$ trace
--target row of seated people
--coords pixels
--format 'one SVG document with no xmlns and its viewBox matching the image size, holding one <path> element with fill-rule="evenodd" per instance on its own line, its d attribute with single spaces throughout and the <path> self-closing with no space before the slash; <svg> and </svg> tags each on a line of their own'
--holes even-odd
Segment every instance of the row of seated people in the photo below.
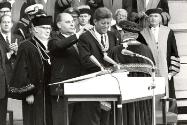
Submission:
<svg viewBox="0 0 187 125">
<path fill-rule="evenodd" d="M 12 44 L 6 45 L 6 49 L 3 49 L 4 45 L 1 45 L 2 49 L 2 53 L 6 50 L 5 55 L 1 54 L 1 57 L 5 56 L 5 58 L 11 62 L 16 60 L 15 64 L 9 68 L 13 67 L 12 76 L 10 79 L 10 85 L 8 80 L 5 83 L 9 84 L 11 96 L 15 96 L 18 89 L 16 89 L 29 84 L 30 91 L 19 97 L 23 100 L 23 115 L 24 125 L 39 125 L 44 123 L 58 125 L 68 122 L 65 113 L 68 105 L 62 91 L 58 87 L 54 86 L 49 88 L 46 84 L 57 82 L 79 76 L 99 71 L 105 71 L 105 68 L 114 65 L 117 67 L 119 63 L 125 63 L 145 62 L 136 58 L 133 59 L 120 53 L 123 48 L 129 48 L 138 53 L 140 53 L 151 58 L 157 67 L 157 76 L 162 76 L 171 82 L 174 75 L 179 72 L 180 65 L 175 38 L 172 30 L 165 26 L 161 25 L 161 17 L 162 9 L 151 9 L 145 12 L 148 17 L 149 25 L 142 29 L 136 24 L 126 20 L 127 14 L 125 10 L 120 10 L 116 11 L 116 26 L 119 30 L 109 27 L 111 26 L 112 14 L 110 10 L 104 7 L 105 8 L 98 8 L 93 15 L 93 27 L 88 23 L 91 16 L 88 8 L 80 8 L 80 13 L 82 13 L 82 21 L 80 16 L 72 7 L 59 14 L 56 19 L 56 26 L 58 30 L 51 33 L 52 18 L 43 13 L 38 16 L 34 16 L 31 20 L 30 28 L 26 28 L 29 32 L 29 38 L 24 41 L 18 40 L 18 45 Z M 101 109 L 101 102 L 82 102 L 69 104 L 70 117 L 69 118 L 70 124 L 75 124 L 86 125 L 91 124 L 95 125 L 106 124 L 111 124 L 111 118 L 110 120 L 111 111 Z M 151 124 L 151 107 L 150 100 L 124 105 L 124 123 L 128 125 L 133 124 L 135 125 L 140 123 L 145 124 Z M 2 41 L 7 41 L 5 34 L 9 34 L 12 26 L 11 17 L 6 14 L 1 17 L 1 23 Z M 8 33 L 4 32 L 3 23 L 10 22 Z M 170 95 L 173 94 L 173 84 L 170 85 Z M 62 92 L 62 96 L 58 97 L 60 91 Z M 159 38 L 159 34 L 163 34 L 165 35 Z M 139 76 L 139 74 L 132 74 L 132 76 Z M 7 95 L 5 94 L 5 103 L 7 100 Z M 81 21 L 83 26 L 78 26 Z M 84 25 L 86 18 L 87 17 L 86 25 Z M 19 33 L 25 33 L 24 31 Z M 140 116 L 139 114 L 145 114 Z M 123 17 L 126 19 L 121 19 Z"/>
</svg>

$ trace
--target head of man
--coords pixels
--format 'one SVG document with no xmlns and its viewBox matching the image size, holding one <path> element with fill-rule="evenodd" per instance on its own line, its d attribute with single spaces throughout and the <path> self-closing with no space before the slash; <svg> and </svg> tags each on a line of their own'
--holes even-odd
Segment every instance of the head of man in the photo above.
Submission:
<svg viewBox="0 0 187 125">
<path fill-rule="evenodd" d="M 31 20 L 32 24 L 33 28 L 32 26 L 32 31 L 34 36 L 41 40 L 44 40 L 45 41 L 49 39 L 51 30 L 52 18 L 52 16 L 39 16 L 41 17 L 36 17 Z"/>
<path fill-rule="evenodd" d="M 155 27 L 159 25 L 161 23 L 162 19 L 161 15 L 162 11 L 162 9 L 160 8 L 156 8 L 154 9 L 150 9 L 145 12 L 148 16 L 148 20 L 151 27 Z"/>
<path fill-rule="evenodd" d="M 78 9 L 71 7 L 68 8 L 63 11 L 64 13 L 68 13 L 73 17 L 75 25 L 75 27 L 78 27 L 79 23 L 78 17 L 80 16 L 80 13 Z"/>
<path fill-rule="evenodd" d="M 73 17 L 68 13 L 61 13 L 59 14 L 58 15 L 56 20 L 57 22 L 57 27 L 58 27 L 60 32 L 67 35 L 71 35 L 75 33 L 75 25 Z"/>
<path fill-rule="evenodd" d="M 11 15 L 11 3 L 7 2 L 1 2 L 0 5 L 0 17 L 6 14 L 7 15 Z"/>
<path fill-rule="evenodd" d="M 112 13 L 109 9 L 105 7 L 102 7 L 97 9 L 96 8 L 95 12 L 93 16 L 93 20 L 95 28 L 98 33 L 103 34 L 107 33 L 107 32 L 111 25 L 112 17 Z"/>
<path fill-rule="evenodd" d="M 79 20 L 79 24 L 82 26 L 85 26 L 86 24 L 90 24 L 91 15 L 91 11 L 89 6 L 87 5 L 81 5 L 83 6 L 79 6 L 78 8 L 80 12 Z"/>
<path fill-rule="evenodd" d="M 128 13 L 127 12 L 125 9 L 117 9 L 114 16 L 115 19 L 117 24 L 119 24 L 120 21 L 127 20 Z"/>
<path fill-rule="evenodd" d="M 4 15 L 0 17 L 0 24 L 1 32 L 5 34 L 8 33 L 12 32 L 11 31 L 12 25 L 13 27 L 12 19 L 10 15 Z"/>
</svg>

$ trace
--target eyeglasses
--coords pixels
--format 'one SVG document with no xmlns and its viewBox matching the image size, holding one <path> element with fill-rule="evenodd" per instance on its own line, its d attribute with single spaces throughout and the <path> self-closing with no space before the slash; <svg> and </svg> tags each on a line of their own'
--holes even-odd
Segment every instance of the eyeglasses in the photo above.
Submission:
<svg viewBox="0 0 187 125">
<path fill-rule="evenodd" d="M 38 27 L 46 30 L 50 30 L 51 32 L 52 28 L 50 27 L 38 26 Z"/>
<path fill-rule="evenodd" d="M 12 11 L 0 11 L 0 13 L 10 13 Z"/>
</svg>

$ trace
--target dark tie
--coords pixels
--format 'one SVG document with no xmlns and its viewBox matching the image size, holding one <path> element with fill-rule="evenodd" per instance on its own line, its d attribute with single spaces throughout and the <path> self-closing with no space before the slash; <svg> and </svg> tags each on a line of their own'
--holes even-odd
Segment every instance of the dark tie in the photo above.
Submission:
<svg viewBox="0 0 187 125">
<path fill-rule="evenodd" d="M 104 40 L 104 35 L 101 35 L 101 43 L 103 47 L 105 47 Z"/>
<path fill-rule="evenodd" d="M 6 37 L 6 42 L 8 46 L 10 45 L 9 40 L 7 35 Z"/>
</svg>

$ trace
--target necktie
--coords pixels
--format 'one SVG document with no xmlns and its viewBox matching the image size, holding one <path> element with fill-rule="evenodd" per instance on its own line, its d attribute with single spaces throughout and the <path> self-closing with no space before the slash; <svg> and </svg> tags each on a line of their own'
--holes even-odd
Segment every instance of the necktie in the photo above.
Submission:
<svg viewBox="0 0 187 125">
<path fill-rule="evenodd" d="M 103 47 L 105 47 L 104 40 L 104 35 L 101 35 L 101 43 Z"/>
<path fill-rule="evenodd" d="M 6 37 L 6 41 L 7 45 L 10 45 L 9 40 L 7 35 Z"/>
</svg>

